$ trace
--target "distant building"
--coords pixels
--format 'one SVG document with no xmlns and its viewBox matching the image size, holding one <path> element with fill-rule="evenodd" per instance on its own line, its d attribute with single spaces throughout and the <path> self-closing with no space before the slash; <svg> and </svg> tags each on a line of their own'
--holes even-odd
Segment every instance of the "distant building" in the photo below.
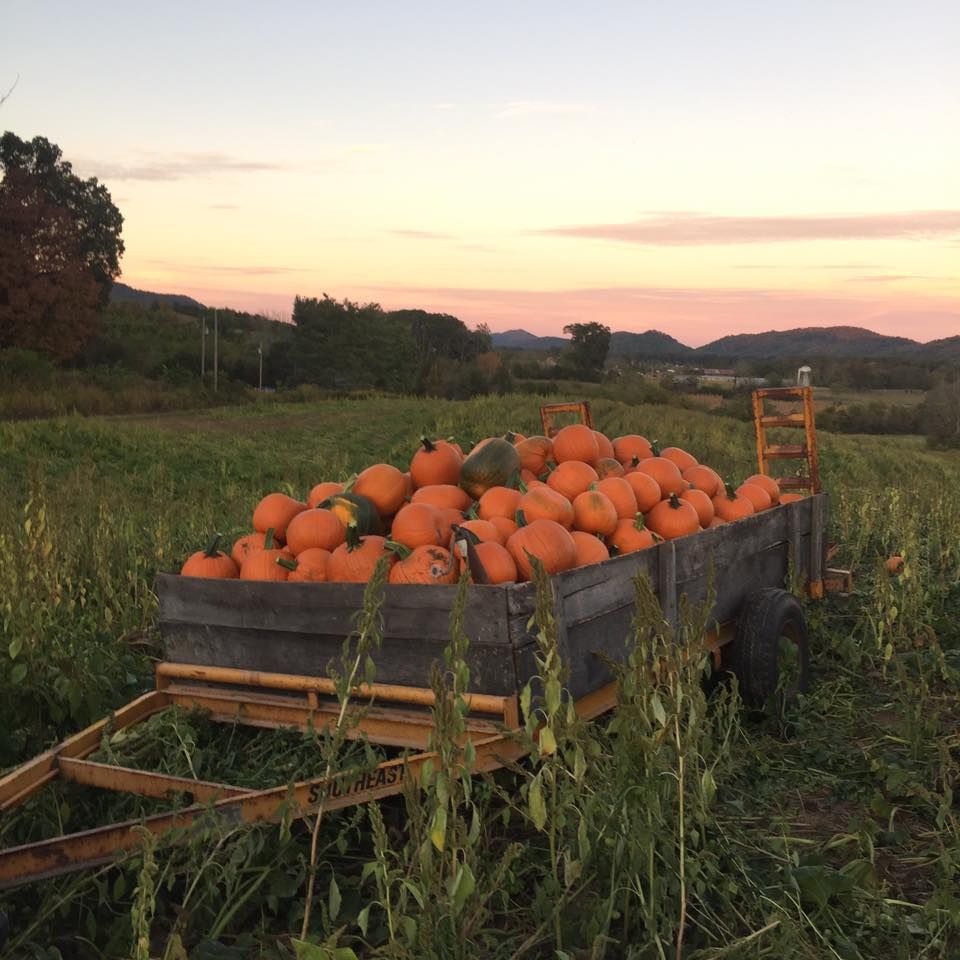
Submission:
<svg viewBox="0 0 960 960">
<path fill-rule="evenodd" d="M 797 372 L 797 385 L 801 387 L 812 386 L 812 371 L 811 367 L 807 365 L 802 365 Z"/>
</svg>

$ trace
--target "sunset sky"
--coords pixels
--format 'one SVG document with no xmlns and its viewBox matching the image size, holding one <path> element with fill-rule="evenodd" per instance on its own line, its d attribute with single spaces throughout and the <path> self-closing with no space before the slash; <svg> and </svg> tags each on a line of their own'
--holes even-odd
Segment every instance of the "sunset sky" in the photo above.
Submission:
<svg viewBox="0 0 960 960">
<path fill-rule="evenodd" d="M 0 112 L 0 129 L 54 140 L 79 172 L 103 179 L 125 218 L 123 281 L 143 289 L 188 293 L 201 301 L 288 316 L 296 293 L 450 312 L 469 323 L 558 334 L 565 323 L 597 319 L 619 330 L 661 329 L 694 346 L 729 333 L 843 323 L 925 340 L 960 334 L 960 4 L 956 0 L 788 2 L 568 3 L 564 2 L 154 3 L 79 3 L 5 0 L 0 18 L 0 95 L 18 81 Z"/>
</svg>

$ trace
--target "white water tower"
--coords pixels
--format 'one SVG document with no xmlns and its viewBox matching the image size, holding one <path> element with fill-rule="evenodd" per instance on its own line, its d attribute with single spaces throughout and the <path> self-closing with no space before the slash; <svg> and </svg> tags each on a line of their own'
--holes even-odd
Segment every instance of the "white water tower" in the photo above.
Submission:
<svg viewBox="0 0 960 960">
<path fill-rule="evenodd" d="M 797 372 L 797 386 L 802 387 L 809 387 L 812 383 L 812 371 L 811 367 L 807 365 L 802 365 Z"/>
</svg>

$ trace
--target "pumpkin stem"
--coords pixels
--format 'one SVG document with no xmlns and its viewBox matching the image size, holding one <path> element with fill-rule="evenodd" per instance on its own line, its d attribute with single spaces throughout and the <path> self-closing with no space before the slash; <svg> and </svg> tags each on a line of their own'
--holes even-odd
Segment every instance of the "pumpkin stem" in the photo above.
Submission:
<svg viewBox="0 0 960 960">
<path fill-rule="evenodd" d="M 479 519 L 478 513 L 478 509 L 479 501 L 474 501 L 468 509 L 464 514 L 465 519 Z"/>
<path fill-rule="evenodd" d="M 423 449 L 427 452 L 433 452 L 436 448 L 436 444 L 425 436 L 420 438 Z"/>
<path fill-rule="evenodd" d="M 635 515 L 633 526 L 638 530 L 643 531 L 646 527 L 644 517 L 642 513 L 638 511 Z"/>
<path fill-rule="evenodd" d="M 639 456 L 635 454 L 631 459 L 629 463 L 629 468 L 636 469 L 641 462 Z"/>
<path fill-rule="evenodd" d="M 664 538 L 660 535 L 655 532 L 652 532 L 652 537 L 655 543 L 659 543 L 664 542 Z"/>
<path fill-rule="evenodd" d="M 517 434 L 512 431 L 508 431 L 503 435 L 503 439 L 508 441 L 509 443 L 514 444 L 517 442 Z"/>
<path fill-rule="evenodd" d="M 277 557 L 275 562 L 280 566 L 292 572 L 296 570 L 299 564 L 296 560 L 292 560 L 281 556 L 282 557 Z"/>
<path fill-rule="evenodd" d="M 475 545 L 481 542 L 479 537 L 474 532 L 459 525 L 454 525 L 452 529 L 457 540 L 465 540 L 474 545 Z"/>
<path fill-rule="evenodd" d="M 527 525 L 527 522 L 523 510 L 518 509 L 515 514 L 515 521 L 518 527 L 523 527 Z"/>
<path fill-rule="evenodd" d="M 274 528 L 270 527 L 266 532 L 264 536 L 264 550 L 274 549 Z"/>
<path fill-rule="evenodd" d="M 358 526 L 355 519 L 351 519 L 346 527 L 346 536 L 345 538 L 348 552 L 352 552 L 361 546 L 361 539 L 358 532 Z"/>
<path fill-rule="evenodd" d="M 732 483 L 726 481 L 724 484 L 725 491 L 728 499 L 732 501 L 738 498 L 737 492 Z"/>
<path fill-rule="evenodd" d="M 384 544 L 384 549 L 395 553 L 401 560 L 405 560 L 411 555 L 412 551 L 410 548 L 403 544 L 392 540 L 386 540 Z"/>
<path fill-rule="evenodd" d="M 214 533 L 205 548 L 204 553 L 205 557 L 214 558 L 219 554 L 218 545 L 223 535 L 219 533 Z"/>
<path fill-rule="evenodd" d="M 518 481 L 517 488 L 522 494 L 526 494 L 529 488 L 525 482 L 522 479 Z"/>
<path fill-rule="evenodd" d="M 346 493 L 351 491 L 355 483 L 358 478 L 358 474 L 354 473 L 347 478 L 344 482 L 342 492 Z"/>
<path fill-rule="evenodd" d="M 661 449 L 658 441 L 654 441 L 650 443 L 652 453 L 656 457 L 661 457 Z"/>
<path fill-rule="evenodd" d="M 681 502 L 678 497 L 677 493 L 671 493 L 668 501 L 671 508 L 674 509 L 679 509 L 681 506 Z"/>
<path fill-rule="evenodd" d="M 519 470 L 514 470 L 506 482 L 505 486 L 512 489 L 518 489 L 520 482 L 520 474 Z"/>
</svg>

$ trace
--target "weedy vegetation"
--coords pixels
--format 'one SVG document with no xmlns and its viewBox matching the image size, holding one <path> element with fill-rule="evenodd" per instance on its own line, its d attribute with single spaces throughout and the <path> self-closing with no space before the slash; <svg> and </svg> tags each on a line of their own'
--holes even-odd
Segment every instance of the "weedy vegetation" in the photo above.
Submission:
<svg viewBox="0 0 960 960">
<path fill-rule="evenodd" d="M 244 829 L 211 819 L 185 836 L 150 838 L 120 862 L 2 893 L 0 903 L 11 929 L 0 957 L 228 960 L 258 957 L 348 960 L 352 957 L 777 960 L 952 960 L 960 955 L 960 576 L 960 455 L 927 451 L 921 439 L 822 435 L 821 459 L 839 565 L 855 569 L 855 592 L 806 606 L 816 675 L 812 690 L 781 717 L 755 717 L 741 709 L 734 683 L 707 684 L 711 657 L 702 642 L 706 611 L 685 608 L 675 633 L 665 624 L 648 584 L 638 580 L 636 616 L 619 670 L 619 704 L 611 715 L 588 724 L 566 696 L 549 578 L 537 576 L 538 678 L 523 693 L 521 739 L 531 756 L 490 774 L 477 773 L 475 752 L 458 747 L 466 719 L 459 693 L 470 688 L 460 592 L 445 658 L 432 675 L 435 762 L 419 786 L 378 804 L 322 812 L 305 822 L 292 811 L 277 825 Z M 421 433 L 472 440 L 507 429 L 535 432 L 538 412 L 530 397 L 483 398 L 461 403 L 372 396 L 368 399 L 268 404 L 191 414 L 101 420 L 73 417 L 0 426 L 0 769 L 11 767 L 150 687 L 152 659 L 160 657 L 152 579 L 157 570 L 174 570 L 213 528 L 239 535 L 258 496 L 274 488 L 301 495 L 320 479 L 339 479 L 377 458 L 404 465 Z M 357 714 L 345 704 L 350 682 L 374 678 L 382 579 L 371 584 L 356 625 L 362 643 L 347 650 L 335 673 L 342 719 L 330 732 L 268 731 L 212 724 L 203 716 L 173 709 L 105 738 L 94 759 L 254 787 L 283 784 L 336 769 L 370 769 L 383 752 L 346 734 Z M 752 428 L 743 422 L 676 408 L 596 399 L 594 417 L 609 436 L 633 431 L 690 449 L 736 478 L 754 472 Z M 3 847 L 166 808 L 168 804 L 54 783 L 0 820 Z M 883 560 L 903 555 L 903 573 L 888 575 Z"/>
</svg>

